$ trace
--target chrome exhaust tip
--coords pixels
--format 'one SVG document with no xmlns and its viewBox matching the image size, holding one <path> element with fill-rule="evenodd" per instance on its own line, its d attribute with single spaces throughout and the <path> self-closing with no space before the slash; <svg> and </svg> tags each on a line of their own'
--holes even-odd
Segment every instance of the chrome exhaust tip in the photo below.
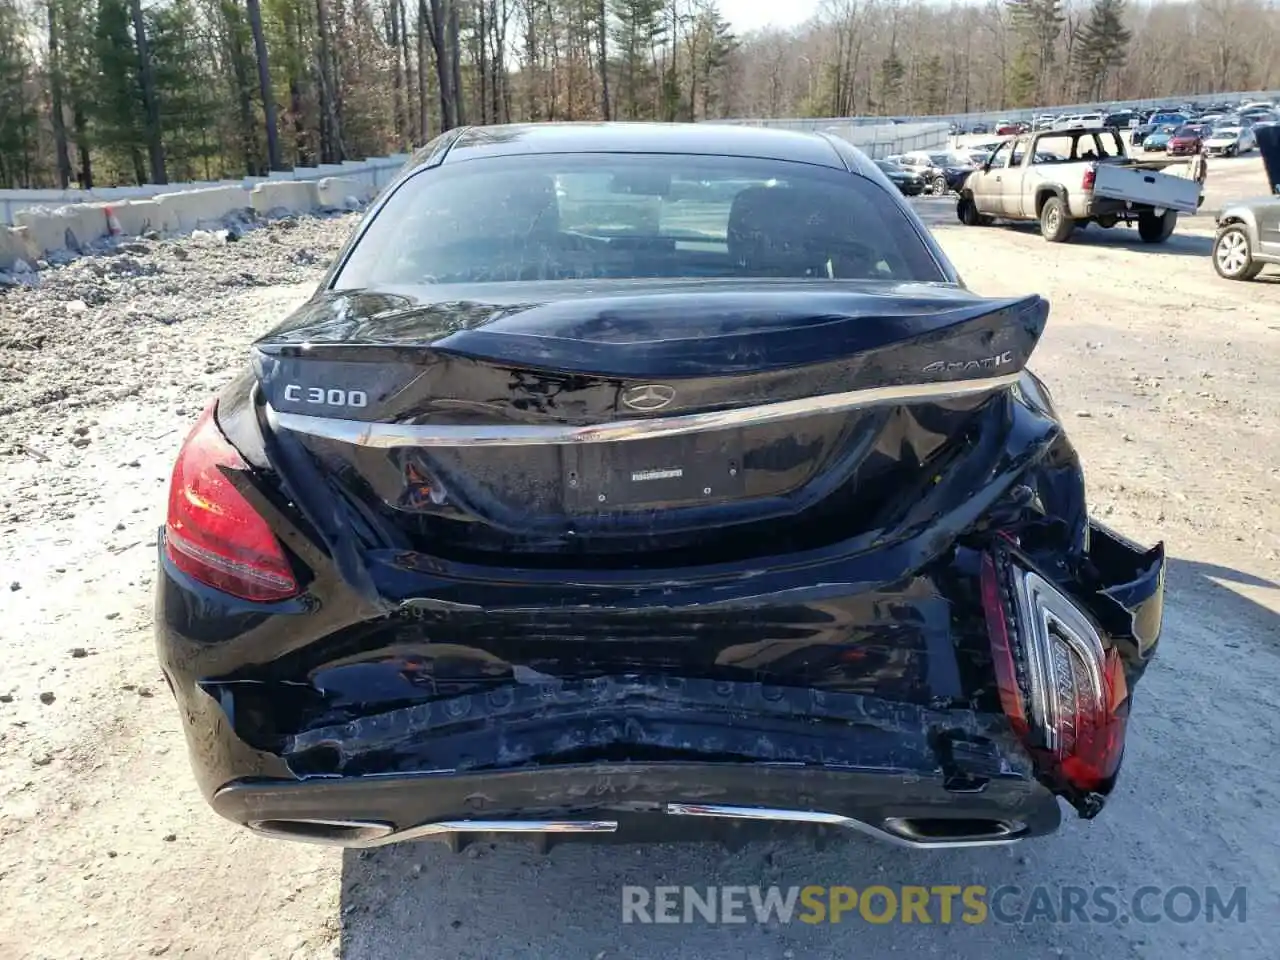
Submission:
<svg viewBox="0 0 1280 960">
<path fill-rule="evenodd" d="M 915 849 L 940 849 L 1004 845 L 1018 842 L 1026 833 L 1026 825 L 1018 821 L 1011 821 L 968 818 L 887 818 L 879 825 L 828 812 L 708 804 L 668 803 L 665 808 L 668 815 L 699 816 L 838 826 L 858 831 L 880 840 Z"/>
<path fill-rule="evenodd" d="M 883 823 L 884 829 L 918 847 L 932 847 L 985 846 L 1011 843 L 1021 838 L 1026 832 L 1026 826 L 1023 822 L 976 818 L 903 817 L 886 819 Z"/>
<path fill-rule="evenodd" d="M 249 829 L 261 835 L 272 838 L 339 846 L 360 846 L 372 844 L 392 834 L 394 828 L 389 824 L 380 822 L 301 818 L 297 819 L 267 819 L 250 821 L 247 825 Z"/>
</svg>

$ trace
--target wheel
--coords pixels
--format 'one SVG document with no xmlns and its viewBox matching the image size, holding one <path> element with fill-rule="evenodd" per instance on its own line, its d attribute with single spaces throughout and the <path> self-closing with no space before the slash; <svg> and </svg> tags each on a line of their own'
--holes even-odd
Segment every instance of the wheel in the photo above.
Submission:
<svg viewBox="0 0 1280 960">
<path fill-rule="evenodd" d="M 1252 260 L 1249 238 L 1243 226 L 1237 224 L 1226 226 L 1219 230 L 1215 238 L 1212 254 L 1213 264 L 1216 272 L 1224 279 L 1246 281 L 1254 279 L 1261 270 L 1263 265 Z"/>
<path fill-rule="evenodd" d="M 1139 214 L 1138 225 L 1139 236 L 1143 242 L 1152 244 L 1165 242 L 1172 234 L 1177 223 L 1177 211 L 1169 210 L 1160 217 L 1151 212 L 1144 212 Z"/>
<path fill-rule="evenodd" d="M 1069 239 L 1074 228 L 1074 222 L 1070 217 L 1061 199 L 1055 196 L 1050 196 L 1045 201 L 1040 214 L 1040 224 L 1042 236 L 1049 242 L 1064 242 Z"/>
<path fill-rule="evenodd" d="M 994 217 L 980 214 L 971 195 L 965 194 L 957 201 L 957 214 L 960 221 L 967 226 L 991 226 L 994 222 Z"/>
<path fill-rule="evenodd" d="M 937 196 L 942 196 L 948 192 L 948 184 L 945 176 L 940 175 L 933 178 L 932 183 L 932 192 Z"/>
</svg>

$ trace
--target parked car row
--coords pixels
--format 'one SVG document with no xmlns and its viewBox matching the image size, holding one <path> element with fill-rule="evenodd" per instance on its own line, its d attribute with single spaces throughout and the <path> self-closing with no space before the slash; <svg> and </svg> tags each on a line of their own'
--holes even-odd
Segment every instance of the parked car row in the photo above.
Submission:
<svg viewBox="0 0 1280 960">
<path fill-rule="evenodd" d="M 1185 104 L 1144 109 L 1112 108 L 1101 106 L 1084 112 L 1058 113 L 1046 112 L 1035 116 L 1030 121 L 1009 119 L 997 120 L 993 125 L 985 122 L 967 123 L 959 120 L 950 125 L 952 135 L 993 133 L 1002 137 L 1049 130 L 1087 129 L 1135 130 L 1135 146 L 1156 129 L 1169 124 L 1184 124 L 1196 121 L 1242 120 L 1247 118 L 1255 122 L 1280 122 L 1280 106 L 1266 101 L 1226 102 L 1201 105 Z"/>
<path fill-rule="evenodd" d="M 944 150 L 929 151 L 915 151 L 886 158 L 891 163 L 914 175 L 925 188 L 936 197 L 958 191 L 966 178 L 980 161 L 972 151 Z M 899 183 L 905 194 L 912 195 Z"/>
</svg>

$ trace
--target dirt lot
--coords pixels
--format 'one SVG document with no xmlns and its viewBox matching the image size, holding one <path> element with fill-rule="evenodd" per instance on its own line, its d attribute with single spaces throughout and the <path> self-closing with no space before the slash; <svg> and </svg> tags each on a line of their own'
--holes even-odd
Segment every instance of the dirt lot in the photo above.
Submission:
<svg viewBox="0 0 1280 960">
<path fill-rule="evenodd" d="M 921 207 L 971 286 L 992 295 L 1039 290 L 1053 301 L 1053 316 L 1034 366 L 1050 385 L 1086 462 L 1094 510 L 1131 537 L 1166 540 L 1172 558 L 1164 644 L 1138 695 L 1122 783 L 1108 810 L 1092 824 L 1069 820 L 1058 836 L 1009 848 L 974 852 L 905 853 L 856 838 L 817 849 L 805 840 L 756 843 L 737 853 L 710 846 L 562 847 L 541 858 L 523 847 L 475 847 L 459 857 L 426 843 L 363 855 L 257 839 L 215 818 L 193 787 L 175 714 L 153 658 L 150 625 L 155 540 L 171 458 L 203 399 L 235 369 L 247 341 L 305 293 L 351 221 L 307 221 L 206 249 L 187 241 L 145 245 L 129 257 L 48 273 L 41 291 L 0 292 L 0 920 L 0 957 L 183 957 L 400 959 L 407 956 L 603 958 L 860 957 L 1274 957 L 1280 919 L 1280 779 L 1275 768 L 1280 719 L 1280 281 L 1232 284 L 1213 275 L 1204 220 L 1191 222 L 1164 248 L 1143 248 L 1132 231 L 1087 229 L 1069 245 L 1047 245 L 1032 228 L 959 228 L 950 203 L 926 201 Z M 1130 895 L 1142 885 L 1248 887 L 1246 922 L 984 925 L 869 925 L 623 926 L 619 888 L 624 884 L 1109 884 Z"/>
</svg>

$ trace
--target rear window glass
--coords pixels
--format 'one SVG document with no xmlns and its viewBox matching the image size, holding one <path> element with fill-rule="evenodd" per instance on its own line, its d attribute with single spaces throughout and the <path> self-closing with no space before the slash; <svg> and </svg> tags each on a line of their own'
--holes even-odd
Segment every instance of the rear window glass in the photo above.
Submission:
<svg viewBox="0 0 1280 960">
<path fill-rule="evenodd" d="M 877 183 L 856 175 L 807 164 L 740 158 L 621 154 L 551 154 L 471 160 L 421 172 L 400 185 L 357 242 L 334 284 L 339 290 L 404 285 L 590 279 L 694 278 L 872 279 L 942 281 L 946 277 L 899 201 Z"/>
<path fill-rule="evenodd" d="M 1090 132 L 1050 134 L 1042 135 L 1037 142 L 1036 163 L 1046 162 L 1041 156 L 1048 156 L 1067 161 L 1124 156 L 1123 143 L 1113 131 L 1092 131 Z"/>
</svg>

